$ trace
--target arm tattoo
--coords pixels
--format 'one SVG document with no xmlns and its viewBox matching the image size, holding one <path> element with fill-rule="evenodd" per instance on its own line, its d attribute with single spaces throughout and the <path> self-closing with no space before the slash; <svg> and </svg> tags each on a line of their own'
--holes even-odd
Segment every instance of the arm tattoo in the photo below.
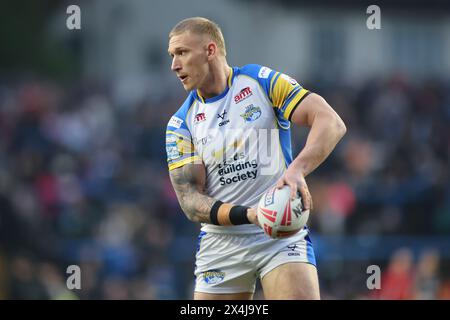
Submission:
<svg viewBox="0 0 450 320">
<path fill-rule="evenodd" d="M 205 223 L 210 223 L 210 212 L 212 207 L 216 200 L 206 195 L 205 194 L 205 169 L 203 164 L 187 164 L 169 172 L 171 180 L 173 186 L 182 209 L 186 215 L 191 221 Z"/>
</svg>

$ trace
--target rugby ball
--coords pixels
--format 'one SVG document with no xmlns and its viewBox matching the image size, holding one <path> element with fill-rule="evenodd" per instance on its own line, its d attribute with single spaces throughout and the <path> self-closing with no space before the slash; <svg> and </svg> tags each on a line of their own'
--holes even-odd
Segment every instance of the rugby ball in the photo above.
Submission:
<svg viewBox="0 0 450 320">
<path fill-rule="evenodd" d="M 299 192 L 297 192 L 297 197 L 293 200 L 290 199 L 290 187 L 286 185 L 281 188 L 282 189 L 272 188 L 264 193 L 259 202 L 257 212 L 257 216 L 259 223 L 267 235 L 275 239 L 288 237 L 293 235 L 302 229 L 307 223 L 309 216 L 309 210 L 304 210 L 301 197 Z"/>
</svg>

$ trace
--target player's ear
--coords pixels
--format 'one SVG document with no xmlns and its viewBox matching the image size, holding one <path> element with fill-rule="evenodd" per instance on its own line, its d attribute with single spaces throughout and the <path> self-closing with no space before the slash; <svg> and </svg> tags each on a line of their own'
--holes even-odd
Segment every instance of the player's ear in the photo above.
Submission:
<svg viewBox="0 0 450 320">
<path fill-rule="evenodd" d="M 208 61 L 217 55 L 217 45 L 213 42 L 209 42 L 207 46 L 207 51 Z"/>
</svg>

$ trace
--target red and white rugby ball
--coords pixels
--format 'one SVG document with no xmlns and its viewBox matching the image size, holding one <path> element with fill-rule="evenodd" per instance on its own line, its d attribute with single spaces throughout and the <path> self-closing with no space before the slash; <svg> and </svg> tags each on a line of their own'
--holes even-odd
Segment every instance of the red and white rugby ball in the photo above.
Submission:
<svg viewBox="0 0 450 320">
<path fill-rule="evenodd" d="M 258 205 L 257 214 L 258 220 L 265 233 L 272 238 L 282 238 L 292 236 L 303 228 L 307 222 L 309 217 L 309 210 L 304 210 L 301 197 L 298 192 L 296 198 L 293 200 L 290 199 L 290 187 L 286 185 L 280 189 L 272 188 L 265 192 L 261 198 Z"/>
</svg>

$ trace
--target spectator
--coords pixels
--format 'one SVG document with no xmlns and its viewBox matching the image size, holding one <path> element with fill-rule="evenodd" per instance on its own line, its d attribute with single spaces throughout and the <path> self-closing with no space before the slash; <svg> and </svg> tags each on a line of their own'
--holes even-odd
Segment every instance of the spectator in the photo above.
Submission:
<svg viewBox="0 0 450 320">
<path fill-rule="evenodd" d="M 408 249 L 404 248 L 396 251 L 392 256 L 387 267 L 387 270 L 382 274 L 381 281 L 381 288 L 378 294 L 378 299 L 387 300 L 405 300 L 412 299 L 413 295 L 413 259 L 411 251 Z"/>
</svg>

